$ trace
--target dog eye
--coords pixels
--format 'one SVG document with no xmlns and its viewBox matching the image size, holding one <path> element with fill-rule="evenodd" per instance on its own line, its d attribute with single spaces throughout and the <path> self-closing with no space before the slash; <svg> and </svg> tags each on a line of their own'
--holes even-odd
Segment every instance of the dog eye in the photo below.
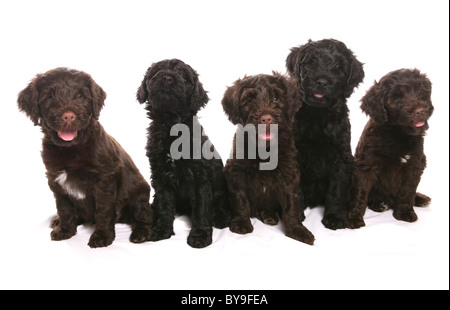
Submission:
<svg viewBox="0 0 450 310">
<path fill-rule="evenodd" d="M 278 101 L 278 97 L 276 96 L 274 96 L 273 99 L 274 102 Z"/>
<path fill-rule="evenodd" d="M 341 71 L 343 68 L 342 64 L 336 64 L 333 68 L 333 70 L 337 71 Z"/>
</svg>

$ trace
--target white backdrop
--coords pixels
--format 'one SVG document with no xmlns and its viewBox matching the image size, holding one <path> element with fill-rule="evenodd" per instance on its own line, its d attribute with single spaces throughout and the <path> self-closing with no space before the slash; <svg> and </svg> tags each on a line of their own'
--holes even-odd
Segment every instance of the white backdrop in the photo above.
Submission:
<svg viewBox="0 0 450 310">
<path fill-rule="evenodd" d="M 449 289 L 449 283 L 449 136 L 449 2 L 444 0 L 310 1 L 250 1 L 246 0 L 208 1 L 84 1 L 16 1 L 0 2 L 0 47 L 1 157 L 0 289 L 351 289 Z M 50 240 L 49 218 L 56 212 L 53 196 L 47 185 L 44 166 L 40 156 L 42 134 L 25 115 L 18 111 L 16 101 L 18 92 L 24 88 L 34 75 L 59 66 L 65 66 L 89 72 L 108 94 L 100 119 L 106 130 L 117 139 L 132 157 L 146 179 L 150 180 L 150 170 L 145 152 L 147 119 L 143 108 L 134 97 L 146 70 L 153 62 L 169 58 L 180 58 L 197 71 L 211 101 L 200 113 L 200 122 L 223 158 L 229 154 L 234 128 L 223 112 L 220 102 L 226 87 L 245 75 L 285 71 L 285 59 L 291 47 L 303 44 L 309 39 L 334 38 L 343 41 L 364 65 L 366 78 L 348 101 L 351 112 L 353 151 L 367 119 L 359 108 L 359 100 L 376 79 L 395 69 L 416 67 L 428 74 L 433 84 L 433 101 L 435 109 L 425 143 L 428 165 L 419 187 L 420 191 L 432 197 L 432 204 L 426 209 L 415 208 L 420 220 L 413 224 L 396 221 L 390 211 L 380 214 L 368 211 L 366 215 L 366 227 L 357 230 L 328 231 L 320 222 L 324 208 L 307 209 L 305 224 L 316 236 L 315 246 L 309 246 L 285 237 L 281 225 L 270 227 L 254 219 L 254 233 L 242 236 L 232 233 L 228 229 L 214 230 L 213 244 L 203 249 L 191 249 L 186 242 L 190 224 L 186 217 L 178 217 L 174 222 L 175 235 L 168 240 L 137 245 L 127 241 L 131 230 L 125 225 L 116 225 L 116 241 L 107 248 L 91 249 L 86 245 L 93 228 L 80 225 L 77 235 L 66 241 L 56 242 Z"/>
</svg>

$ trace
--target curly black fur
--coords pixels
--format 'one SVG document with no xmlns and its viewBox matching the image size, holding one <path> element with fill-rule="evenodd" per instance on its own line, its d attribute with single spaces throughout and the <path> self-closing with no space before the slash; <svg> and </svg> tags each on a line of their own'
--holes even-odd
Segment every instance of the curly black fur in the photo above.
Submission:
<svg viewBox="0 0 450 310">
<path fill-rule="evenodd" d="M 287 69 L 291 76 L 298 79 L 299 86 L 304 98 L 302 108 L 297 112 L 294 125 L 295 141 L 296 146 L 299 151 L 298 159 L 302 175 L 300 184 L 304 195 L 306 206 L 325 205 L 325 213 L 322 222 L 327 228 L 334 229 L 345 228 L 347 215 L 346 208 L 348 191 L 353 165 L 353 159 L 350 142 L 351 136 L 351 129 L 346 101 L 364 77 L 363 67 L 350 50 L 342 42 L 332 39 L 325 39 L 318 41 L 311 41 L 301 46 L 292 49 L 286 60 Z"/>
<path fill-rule="evenodd" d="M 223 164 L 221 159 L 205 159 L 202 154 L 200 159 L 193 159 L 193 145 L 203 145 L 209 140 L 206 135 L 201 135 L 201 142 L 194 134 L 194 126 L 200 127 L 196 115 L 199 110 L 208 103 L 208 96 L 198 78 L 198 74 L 188 65 L 176 58 L 155 63 L 148 69 L 142 82 L 137 92 L 137 98 L 140 103 L 145 103 L 148 111 L 148 116 L 152 121 L 148 130 L 147 155 L 149 159 L 152 172 L 152 186 L 155 192 L 152 206 L 155 214 L 155 223 L 152 229 L 151 241 L 170 238 L 173 233 L 173 221 L 176 213 L 190 215 L 192 226 L 187 242 L 191 246 L 197 248 L 205 247 L 212 243 L 212 226 L 223 228 L 228 226 L 230 219 L 227 190 L 223 170 Z M 171 127 L 177 124 L 183 124 L 188 126 L 190 134 L 190 157 L 175 159 L 171 156 L 170 148 L 172 144 L 179 137 L 170 135 Z M 215 147 L 211 144 L 211 150 Z"/>
</svg>

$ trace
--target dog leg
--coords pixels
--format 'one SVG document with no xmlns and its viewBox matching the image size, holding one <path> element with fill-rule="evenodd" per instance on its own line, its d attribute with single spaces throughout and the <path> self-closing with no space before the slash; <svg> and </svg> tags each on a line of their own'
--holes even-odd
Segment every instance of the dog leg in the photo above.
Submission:
<svg viewBox="0 0 450 310">
<path fill-rule="evenodd" d="M 398 220 L 409 222 L 414 222 L 418 219 L 417 215 L 413 209 L 413 205 L 415 200 L 415 191 L 413 191 L 413 194 L 409 193 L 410 194 L 400 193 L 399 194 L 396 202 L 392 204 L 394 209 L 393 214 L 394 218 Z"/>
<path fill-rule="evenodd" d="M 197 248 L 202 248 L 207 246 L 212 243 L 212 226 L 211 191 L 211 187 L 208 182 L 203 182 L 203 184 L 195 188 L 195 194 L 191 202 L 192 207 L 192 211 L 191 216 L 192 226 L 191 230 L 187 239 L 187 243 L 192 247 Z M 196 183 L 200 183 L 198 179 Z"/>
<path fill-rule="evenodd" d="M 75 235 L 77 230 L 77 219 L 74 207 L 68 197 L 63 195 L 58 192 L 54 191 L 58 216 L 53 219 L 52 224 L 51 240 L 58 241 L 68 239 Z"/>
<path fill-rule="evenodd" d="M 325 199 L 325 213 L 322 222 L 325 227 L 333 230 L 347 228 L 347 209 L 346 209 L 349 185 L 351 178 L 351 166 L 345 163 L 341 163 L 337 168 L 337 170 L 333 172 L 329 180 L 328 188 Z"/>
<path fill-rule="evenodd" d="M 225 167 L 224 171 L 227 182 L 230 197 L 230 201 L 232 213 L 232 219 L 229 228 L 233 233 L 244 234 L 250 233 L 254 230 L 250 220 L 251 214 L 251 208 L 247 194 L 248 192 L 246 175 L 238 170 L 240 166 L 236 165 L 236 160 L 230 160 L 229 158 Z"/>
<path fill-rule="evenodd" d="M 154 222 L 150 239 L 150 241 L 157 241 L 165 239 L 169 239 L 174 234 L 173 227 L 173 222 L 175 218 L 175 193 L 166 188 L 166 190 L 155 186 L 155 192 L 154 199 L 152 204 L 152 208 L 154 213 Z"/>
<path fill-rule="evenodd" d="M 395 219 L 409 222 L 414 222 L 418 219 L 417 215 L 413 209 L 414 204 L 416 199 L 416 191 L 420 181 L 422 170 L 412 170 L 409 175 L 405 175 L 402 183 L 403 185 L 396 196 L 392 206 L 394 210 L 393 215 Z"/>
<path fill-rule="evenodd" d="M 254 230 L 250 220 L 251 212 L 251 208 L 245 190 L 230 189 L 230 195 L 232 203 L 232 212 L 233 210 L 232 219 L 230 225 L 230 231 L 240 234 L 245 234 L 250 233 Z"/>
<path fill-rule="evenodd" d="M 293 187 L 293 191 L 287 193 L 281 194 L 285 197 L 279 197 L 280 203 L 282 210 L 282 220 L 286 230 L 286 236 L 307 244 L 312 245 L 314 244 L 315 236 L 302 224 L 302 220 L 301 213 L 299 207 L 299 199 L 298 194 L 294 192 L 297 187 Z"/>
<path fill-rule="evenodd" d="M 94 233 L 91 236 L 88 244 L 91 248 L 104 247 L 111 245 L 115 238 L 115 230 L 116 212 L 117 208 L 116 203 L 116 190 L 114 184 L 108 183 L 110 184 L 101 183 L 95 197 L 95 221 L 96 225 Z"/>
<path fill-rule="evenodd" d="M 352 178 L 352 182 L 350 188 L 349 195 L 348 214 L 347 228 L 354 229 L 366 226 L 363 218 L 365 213 L 369 195 L 370 191 L 372 187 L 372 181 L 370 177 L 369 173 L 365 173 L 361 171 L 354 170 Z"/>
<path fill-rule="evenodd" d="M 140 198 L 135 198 L 130 206 L 133 217 L 131 225 L 132 227 L 132 232 L 130 236 L 130 241 L 134 243 L 141 243 L 150 240 L 151 234 L 151 229 L 153 218 L 151 207 L 149 201 L 149 190 L 145 190 L 145 192 L 141 193 Z"/>
<path fill-rule="evenodd" d="M 214 162 L 215 165 L 213 169 L 214 170 L 213 174 L 215 177 L 213 181 L 213 193 L 212 202 L 213 222 L 213 226 L 217 228 L 222 229 L 229 226 L 231 218 L 229 196 L 226 182 L 225 177 L 223 171 L 223 165 L 220 159 Z"/>
</svg>

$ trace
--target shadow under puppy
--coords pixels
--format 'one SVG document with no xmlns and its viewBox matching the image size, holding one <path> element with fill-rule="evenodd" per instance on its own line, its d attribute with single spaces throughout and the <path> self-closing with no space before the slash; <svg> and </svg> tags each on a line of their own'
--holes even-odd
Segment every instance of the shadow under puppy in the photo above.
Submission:
<svg viewBox="0 0 450 310">
<path fill-rule="evenodd" d="M 192 222 L 192 227 L 187 240 L 188 244 L 195 248 L 205 247 L 212 243 L 212 226 L 219 228 L 227 227 L 230 219 L 227 188 L 223 170 L 223 164 L 217 153 L 213 158 L 205 158 L 203 150 L 206 146 L 208 155 L 215 152 L 214 147 L 203 132 L 196 115 L 199 110 L 206 105 L 209 99 L 198 78 L 198 74 L 188 65 L 177 59 L 159 61 L 149 67 L 137 93 L 137 100 L 141 103 L 146 103 L 145 107 L 148 111 L 148 116 L 152 121 L 148 129 L 147 155 L 150 163 L 152 174 L 152 186 L 155 191 L 152 207 L 155 213 L 155 224 L 152 229 L 152 241 L 170 238 L 173 233 L 173 224 L 175 213 L 189 215 Z M 173 147 L 175 140 L 186 138 L 183 134 L 179 137 L 178 132 L 172 133 L 172 128 L 188 128 L 187 144 L 180 144 L 181 148 L 188 147 L 188 152 Z M 201 146 L 202 152 L 198 151 Z"/>
<path fill-rule="evenodd" d="M 273 225 L 278 224 L 278 216 L 280 212 L 286 236 L 311 245 L 314 243 L 314 235 L 301 223 L 304 219 L 303 209 L 301 209 L 298 189 L 300 174 L 296 158 L 297 154 L 292 128 L 295 113 L 301 106 L 301 98 L 296 86 L 296 80 L 289 79 L 275 72 L 273 75 L 259 75 L 246 77 L 238 80 L 226 90 L 222 102 L 224 110 L 233 124 L 238 124 L 238 129 L 233 141 L 233 157 L 227 160 L 224 170 L 229 190 L 232 207 L 232 218 L 230 226 L 230 230 L 236 233 L 245 234 L 252 232 L 253 228 L 249 217 L 256 217 L 266 224 Z M 276 165 L 268 168 L 264 165 L 269 164 L 272 159 L 260 155 L 270 148 L 270 154 L 278 156 Z M 258 152 L 251 156 L 250 152 L 258 143 Z M 254 128 L 253 132 L 245 132 L 247 128 Z M 238 139 L 242 139 L 243 143 L 239 143 Z"/>
<path fill-rule="evenodd" d="M 367 206 L 373 210 L 379 212 L 392 208 L 394 217 L 398 220 L 413 222 L 417 220 L 417 216 L 412 206 L 427 206 L 431 199 L 424 195 L 416 192 L 422 174 L 426 166 L 426 158 L 423 148 L 424 136 L 428 128 L 428 120 L 432 114 L 434 108 L 431 101 L 431 95 L 432 85 L 428 78 L 417 69 L 400 69 L 387 74 L 372 86 L 361 100 L 361 108 L 370 118 L 363 131 L 355 152 L 355 162 L 350 193 L 349 215 L 348 228 L 357 228 L 365 226 L 363 218 Z"/>
<path fill-rule="evenodd" d="M 351 127 L 349 119 L 349 110 L 346 103 L 353 91 L 364 78 L 363 66 L 345 44 L 331 38 L 318 41 L 311 41 L 301 46 L 292 48 L 286 60 L 287 69 L 291 77 L 297 78 L 299 87 L 303 95 L 303 107 L 296 113 L 294 128 L 296 146 L 299 151 L 298 160 L 302 175 L 301 180 L 301 190 L 304 196 L 306 206 L 312 206 L 324 205 L 325 211 L 322 222 L 325 227 L 333 230 L 346 228 L 348 193 L 353 166 L 353 157 L 351 147 Z"/>
<path fill-rule="evenodd" d="M 138 243 L 149 240 L 151 234 L 152 212 L 149 201 L 150 195 L 150 187 L 138 170 L 131 158 L 115 140 L 105 132 L 98 120 L 106 95 L 102 88 L 86 73 L 68 68 L 57 68 L 42 74 L 38 74 L 18 96 L 18 107 L 28 115 L 35 125 L 39 125 L 44 134 L 42 156 L 47 172 L 48 184 L 55 197 L 58 216 L 53 220 L 54 227 L 51 233 L 51 240 L 65 240 L 76 234 L 77 224 L 88 223 L 95 223 L 95 232 L 91 235 L 88 245 L 93 248 L 109 246 L 115 238 L 115 222 L 131 223 L 132 231 L 129 241 Z"/>
</svg>

